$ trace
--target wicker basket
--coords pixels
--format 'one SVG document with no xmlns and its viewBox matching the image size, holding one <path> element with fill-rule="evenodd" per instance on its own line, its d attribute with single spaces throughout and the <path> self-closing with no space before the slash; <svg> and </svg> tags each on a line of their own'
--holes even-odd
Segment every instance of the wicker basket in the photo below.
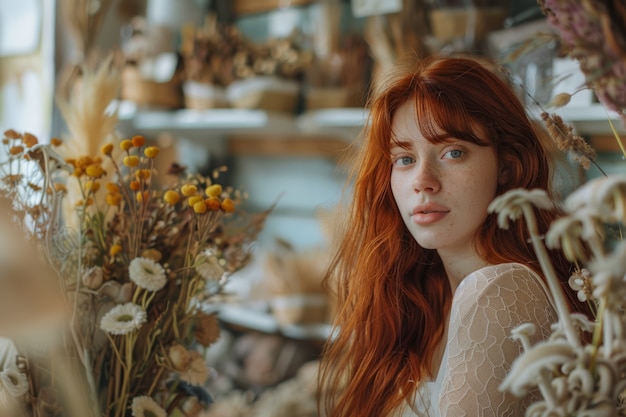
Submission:
<svg viewBox="0 0 626 417">
<path fill-rule="evenodd" d="M 186 108 L 198 110 L 229 107 L 229 105 L 224 89 L 210 84 L 196 82 L 194 81 L 185 81 L 183 84 L 184 102 Z"/>
<path fill-rule="evenodd" d="M 144 79 L 136 67 L 128 66 L 122 70 L 121 76 L 122 80 L 121 99 L 132 101 L 138 105 L 147 107 L 168 109 L 181 108 L 183 105 L 183 97 L 180 77 L 176 75 L 169 81 L 160 83 Z"/>
<path fill-rule="evenodd" d="M 298 105 L 300 85 L 293 81 L 285 80 L 281 80 L 271 77 L 254 77 L 249 79 L 233 82 L 227 89 L 227 95 L 231 106 L 235 108 L 258 109 L 274 112 L 289 113 L 295 113 Z"/>
<path fill-rule="evenodd" d="M 331 108 L 344 108 L 359 107 L 363 106 L 363 98 L 360 88 L 313 88 L 307 92 L 305 104 L 306 110 L 315 110 Z"/>
</svg>

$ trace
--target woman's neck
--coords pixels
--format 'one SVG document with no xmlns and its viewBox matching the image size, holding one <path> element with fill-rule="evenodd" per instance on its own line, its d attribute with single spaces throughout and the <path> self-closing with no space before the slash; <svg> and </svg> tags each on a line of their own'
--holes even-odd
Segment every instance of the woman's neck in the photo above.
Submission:
<svg viewBox="0 0 626 417">
<path fill-rule="evenodd" d="M 443 264 L 445 272 L 449 280 L 453 295 L 458 286 L 465 277 L 478 270 L 489 265 L 489 263 L 483 259 L 474 251 L 464 253 L 460 253 L 456 251 L 453 253 L 447 253 L 444 251 L 438 251 L 438 252 Z"/>
</svg>

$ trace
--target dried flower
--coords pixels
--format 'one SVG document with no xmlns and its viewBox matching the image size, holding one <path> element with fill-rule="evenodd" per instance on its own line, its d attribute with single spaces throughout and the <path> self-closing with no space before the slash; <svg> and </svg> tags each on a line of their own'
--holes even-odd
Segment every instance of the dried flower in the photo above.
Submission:
<svg viewBox="0 0 626 417">
<path fill-rule="evenodd" d="M 11 396 L 16 397 L 20 397 L 24 395 L 28 392 L 29 388 L 29 384 L 27 378 L 25 374 L 15 369 L 8 367 L 0 372 L 0 388 L 4 388 Z"/>
<path fill-rule="evenodd" d="M 154 146 L 149 146 L 151 147 L 147 147 L 144 151 L 144 155 L 148 158 L 152 159 L 157 157 L 159 154 L 160 150 L 158 147 Z"/>
<path fill-rule="evenodd" d="M 103 273 L 102 268 L 98 266 L 95 266 L 88 269 L 83 275 L 82 279 L 83 283 L 87 288 L 92 289 L 98 289 L 102 285 L 103 281 Z"/>
<path fill-rule="evenodd" d="M 9 149 L 9 153 L 14 156 L 21 154 L 24 150 L 24 147 L 22 146 L 14 146 Z"/>
<path fill-rule="evenodd" d="M 193 209 L 195 213 L 199 214 L 203 214 L 207 212 L 207 207 L 203 200 L 193 203 Z"/>
<path fill-rule="evenodd" d="M 582 137 L 573 133 L 573 127 L 565 123 L 560 116 L 554 114 L 550 115 L 544 111 L 541 116 L 553 141 L 555 142 L 559 150 L 563 152 L 568 152 L 573 155 L 574 160 L 578 161 L 584 169 L 589 169 L 590 163 L 594 161 L 596 157 L 596 152 Z"/>
<path fill-rule="evenodd" d="M 91 165 L 89 165 L 85 170 L 86 175 L 93 178 L 100 178 L 104 175 L 106 174 L 106 173 L 102 167 L 102 166 L 95 164 Z"/>
<path fill-rule="evenodd" d="M 109 143 L 104 145 L 103 145 L 101 149 L 101 153 L 105 155 L 109 156 L 112 154 L 113 148 L 113 144 Z"/>
<path fill-rule="evenodd" d="M 206 280 L 214 281 L 218 281 L 221 279 L 225 272 L 224 268 L 220 264 L 218 257 L 213 254 L 209 249 L 203 253 L 199 254 L 196 259 L 195 266 L 198 273 Z"/>
<path fill-rule="evenodd" d="M 221 206 L 222 210 L 223 210 L 227 213 L 232 213 L 235 209 L 235 205 L 233 200 L 227 198 L 222 201 Z"/>
<path fill-rule="evenodd" d="M 186 370 L 190 366 L 191 360 L 190 352 L 183 346 L 177 343 L 169 347 L 167 353 L 169 359 L 174 369 L 178 371 L 182 371 Z"/>
<path fill-rule="evenodd" d="M 204 201 L 208 209 L 208 210 L 215 211 L 219 211 L 222 206 L 218 198 L 212 197 L 205 200 Z"/>
<path fill-rule="evenodd" d="M 591 276 L 589 270 L 585 268 L 575 271 L 571 276 L 568 281 L 569 286 L 575 291 L 577 291 L 577 297 L 579 301 L 584 302 L 592 299 L 592 293 Z"/>
<path fill-rule="evenodd" d="M 135 135 L 137 136 L 132 137 L 131 142 L 133 146 L 137 147 L 141 147 L 145 144 L 145 140 L 144 136 L 140 135 Z"/>
<path fill-rule="evenodd" d="M 191 184 L 186 184 L 182 186 L 181 191 L 183 195 L 187 197 L 194 196 L 197 192 L 197 188 L 195 185 Z"/>
<path fill-rule="evenodd" d="M 113 257 L 122 251 L 122 246 L 118 244 L 113 244 L 109 250 L 109 255 Z"/>
<path fill-rule="evenodd" d="M 209 197 L 219 197 L 222 192 L 222 186 L 218 184 L 212 184 L 212 185 L 206 188 L 205 190 L 205 194 Z"/>
<path fill-rule="evenodd" d="M 38 141 L 37 137 L 32 134 L 28 133 L 24 133 L 22 139 L 24 144 L 27 148 L 31 148 L 40 142 Z"/>
<path fill-rule="evenodd" d="M 120 149 L 121 149 L 126 152 L 130 150 L 133 146 L 133 144 L 131 140 L 125 139 L 120 142 Z"/>
<path fill-rule="evenodd" d="M 201 312 L 196 313 L 196 325 L 194 333 L 196 341 L 202 346 L 207 347 L 216 342 L 219 338 L 220 332 L 219 322 L 215 314 L 209 314 Z"/>
<path fill-rule="evenodd" d="M 202 202 L 204 201 L 202 197 L 203 196 L 196 195 L 194 195 L 188 198 L 188 204 L 191 208 L 192 207 L 197 203 Z"/>
<path fill-rule="evenodd" d="M 123 158 L 123 164 L 128 167 L 136 167 L 140 164 L 140 160 L 138 156 L 134 155 L 130 155 Z"/>
<path fill-rule="evenodd" d="M 141 253 L 141 257 L 146 258 L 158 263 L 162 257 L 162 253 L 159 250 L 150 248 L 152 249 L 147 249 L 145 250 Z"/>
<path fill-rule="evenodd" d="M 100 328 L 107 333 L 114 335 L 124 335 L 137 330 L 145 323 L 147 319 L 146 312 L 138 305 L 129 302 L 124 304 L 118 305 L 114 307 L 106 314 L 102 318 L 100 324 Z"/>
<path fill-rule="evenodd" d="M 177 204 L 180 200 L 180 196 L 177 191 L 172 190 L 168 190 L 164 195 L 164 201 L 171 205 L 173 205 Z"/>
<path fill-rule="evenodd" d="M 135 417 L 167 417 L 167 412 L 160 406 L 150 397 L 146 396 L 141 396 L 133 398 L 131 406 L 132 416 Z"/>
<path fill-rule="evenodd" d="M 141 288 L 151 291 L 157 291 L 164 287 L 167 281 L 164 268 L 159 264 L 151 259 L 140 257 L 131 260 L 129 267 L 129 275 L 131 280 Z"/>
<path fill-rule="evenodd" d="M 180 373 L 180 379 L 192 385 L 200 385 L 204 384 L 207 380 L 209 376 L 209 371 L 207 366 L 205 360 L 199 352 L 195 351 L 190 351 L 190 361 L 189 365 L 186 370 Z"/>
</svg>

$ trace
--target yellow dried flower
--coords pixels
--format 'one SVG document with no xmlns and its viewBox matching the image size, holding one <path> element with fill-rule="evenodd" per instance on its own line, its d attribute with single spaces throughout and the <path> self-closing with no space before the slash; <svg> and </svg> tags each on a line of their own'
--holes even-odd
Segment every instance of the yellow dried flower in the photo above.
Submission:
<svg viewBox="0 0 626 417">
<path fill-rule="evenodd" d="M 113 144 L 109 143 L 104 145 L 103 145 L 101 149 L 101 153 L 105 155 L 109 156 L 112 154 L 113 148 Z"/>
<path fill-rule="evenodd" d="M 140 161 L 138 156 L 134 155 L 132 155 L 124 157 L 123 162 L 125 166 L 130 167 L 135 167 L 139 165 Z"/>
<path fill-rule="evenodd" d="M 122 251 L 122 246 L 118 244 L 115 244 L 111 246 L 109 250 L 109 255 L 113 257 Z"/>
<path fill-rule="evenodd" d="M 111 206 L 118 206 L 121 202 L 122 198 L 121 194 L 117 193 L 110 193 L 106 195 L 105 199 L 107 204 Z"/>
<path fill-rule="evenodd" d="M 7 138 L 3 138 L 2 140 L 2 144 L 7 145 L 9 144 L 9 139 Z"/>
<path fill-rule="evenodd" d="M 205 204 L 206 204 L 208 209 L 212 211 L 216 211 L 220 210 L 221 206 L 220 200 L 215 197 L 212 197 L 205 200 Z"/>
<path fill-rule="evenodd" d="M 156 158 L 158 155 L 160 151 L 160 149 L 156 146 L 149 146 L 151 147 L 147 147 L 144 151 L 145 156 L 149 158 Z"/>
<path fill-rule="evenodd" d="M 90 165 L 85 169 L 85 173 L 90 177 L 95 178 L 99 178 L 106 174 L 106 173 L 103 168 L 99 165 Z"/>
<path fill-rule="evenodd" d="M 96 164 L 96 160 L 95 162 L 92 157 L 86 156 L 80 156 L 76 162 L 76 165 L 84 169 L 86 169 L 88 166 Z"/>
<path fill-rule="evenodd" d="M 14 146 L 10 148 L 9 153 L 14 156 L 17 155 L 21 154 L 24 150 L 24 147 L 22 146 Z"/>
<path fill-rule="evenodd" d="M 144 145 L 145 144 L 145 140 L 144 136 L 140 135 L 137 135 L 133 137 L 131 141 L 132 145 L 136 147 L 140 147 Z"/>
<path fill-rule="evenodd" d="M 193 204 L 193 209 L 195 213 L 199 214 L 203 214 L 207 212 L 207 207 L 204 201 L 200 201 Z"/>
<path fill-rule="evenodd" d="M 125 139 L 120 142 L 120 147 L 123 151 L 127 151 L 131 149 L 133 146 L 133 144 L 131 140 Z"/>
<path fill-rule="evenodd" d="M 196 196 L 193 196 L 189 197 L 188 201 L 188 205 L 191 207 L 192 207 L 197 203 L 203 201 L 203 198 L 204 197 L 195 195 Z"/>
<path fill-rule="evenodd" d="M 214 184 L 212 185 L 211 185 L 205 189 L 205 194 L 209 197 L 218 197 L 222 192 L 222 186 L 219 184 Z"/>
<path fill-rule="evenodd" d="M 151 174 L 151 170 L 149 169 L 140 169 L 136 171 L 135 176 L 137 180 L 146 180 L 150 178 Z"/>
<path fill-rule="evenodd" d="M 5 136 L 10 139 L 17 139 L 23 137 L 19 133 L 12 129 L 11 129 L 4 131 L 4 136 Z"/>
<path fill-rule="evenodd" d="M 235 209 L 235 204 L 233 200 L 228 198 L 226 199 L 224 199 L 221 204 L 221 207 L 224 212 L 229 213 L 233 212 Z"/>
<path fill-rule="evenodd" d="M 90 191 L 94 193 L 98 191 L 100 189 L 100 185 L 97 181 L 93 181 L 92 180 L 85 182 L 85 191 L 89 192 Z"/>
<path fill-rule="evenodd" d="M 82 199 L 77 201 L 75 204 L 76 207 L 85 207 L 89 206 L 93 204 L 93 200 L 92 198 L 88 198 L 86 201 L 82 200 Z"/>
<path fill-rule="evenodd" d="M 142 192 L 140 191 L 136 193 L 136 200 L 139 202 L 145 202 L 149 200 L 150 195 L 148 191 L 144 191 Z"/>
<path fill-rule="evenodd" d="M 150 248 L 152 249 L 148 249 L 144 250 L 141 254 L 141 257 L 153 260 L 155 262 L 159 262 L 162 257 L 162 255 L 160 251 L 156 249 Z"/>
<path fill-rule="evenodd" d="M 32 134 L 28 133 L 24 133 L 23 138 L 23 142 L 26 147 L 30 148 L 37 144 L 38 144 L 38 140 L 36 136 Z"/>
<path fill-rule="evenodd" d="M 106 190 L 110 193 L 117 193 L 120 191 L 119 186 L 115 183 L 107 183 L 106 186 Z"/>
<path fill-rule="evenodd" d="M 129 184 L 129 188 L 133 191 L 139 191 L 141 188 L 141 183 L 138 181 L 131 181 Z"/>
<path fill-rule="evenodd" d="M 85 174 L 83 173 L 85 173 L 83 169 L 77 166 L 75 166 L 72 175 L 78 178 L 79 178 Z"/>
<path fill-rule="evenodd" d="M 50 142 L 53 146 L 57 147 L 61 145 L 62 145 L 63 142 L 58 138 L 54 137 L 55 138 L 52 138 Z"/>
<path fill-rule="evenodd" d="M 191 184 L 186 184 L 181 187 L 181 191 L 183 195 L 187 197 L 195 195 L 197 192 L 197 188 L 195 185 Z"/>
<path fill-rule="evenodd" d="M 167 204 L 173 205 L 177 204 L 180 200 L 180 196 L 177 191 L 171 190 L 169 190 L 164 193 L 164 200 Z"/>
</svg>

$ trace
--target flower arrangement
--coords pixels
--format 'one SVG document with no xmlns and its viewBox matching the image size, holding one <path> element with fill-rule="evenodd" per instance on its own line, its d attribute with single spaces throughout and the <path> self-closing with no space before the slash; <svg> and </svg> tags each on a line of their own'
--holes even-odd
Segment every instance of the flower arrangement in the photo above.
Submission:
<svg viewBox="0 0 626 417">
<path fill-rule="evenodd" d="M 202 387 L 210 375 L 202 352 L 220 336 L 217 316 L 206 307 L 211 298 L 219 295 L 229 275 L 247 264 L 251 248 L 268 212 L 250 216 L 238 208 L 246 194 L 218 183 L 220 168 L 211 177 L 186 173 L 183 167 L 174 164 L 168 172 L 174 179 L 167 187 L 158 184 L 155 164 L 161 149 L 149 145 L 141 135 L 100 146 L 100 155 L 62 158 L 63 142 L 55 138 L 48 144 L 40 144 L 35 135 L 7 130 L 0 144 L 7 156 L 0 166 L 0 198 L 11 202 L 10 220 L 14 221 L 50 267 L 64 305 L 68 319 L 59 338 L 60 349 L 44 353 L 35 346 L 18 346 L 16 360 L 0 374 L 0 416 L 4 405 L 11 405 L 10 416 L 147 416 L 192 415 L 212 400 Z M 66 211 L 63 203 L 72 195 L 72 189 L 78 197 Z"/>
<path fill-rule="evenodd" d="M 626 223 L 626 177 L 622 175 L 607 176 L 595 160 L 595 150 L 557 115 L 543 112 L 541 116 L 549 134 L 561 151 L 569 153 L 586 169 L 592 162 L 603 175 L 587 182 L 569 195 L 563 202 L 565 215 L 554 222 L 544 236 L 536 229 L 535 210 L 552 209 L 553 203 L 544 190 L 512 190 L 493 201 L 489 210 L 498 213 L 499 227 L 508 228 L 509 222 L 523 218 L 530 232 L 532 243 L 539 260 L 558 314 L 558 319 L 548 340 L 531 345 L 530 337 L 536 330 L 531 323 L 515 328 L 512 337 L 520 341 L 524 351 L 514 364 L 500 387 L 522 397 L 537 389 L 541 397 L 526 410 L 526 416 L 626 416 L 626 311 L 624 302 L 626 291 L 626 244 L 623 240 L 622 228 Z M 616 112 L 626 127 L 626 102 L 624 76 L 626 68 L 626 33 L 623 26 L 626 10 L 622 1 L 598 1 L 538 0 L 550 25 L 556 30 L 565 53 L 578 61 L 586 79 L 585 88 L 591 88 L 605 109 Z M 581 302 L 589 303 L 595 317 L 591 319 L 568 311 L 564 293 L 559 285 L 546 248 L 559 250 L 578 267 L 568 281 Z M 568 104 L 570 93 L 556 95 L 553 105 L 562 106 Z M 608 121 L 624 156 L 626 151 L 616 130 Z"/>
</svg>

